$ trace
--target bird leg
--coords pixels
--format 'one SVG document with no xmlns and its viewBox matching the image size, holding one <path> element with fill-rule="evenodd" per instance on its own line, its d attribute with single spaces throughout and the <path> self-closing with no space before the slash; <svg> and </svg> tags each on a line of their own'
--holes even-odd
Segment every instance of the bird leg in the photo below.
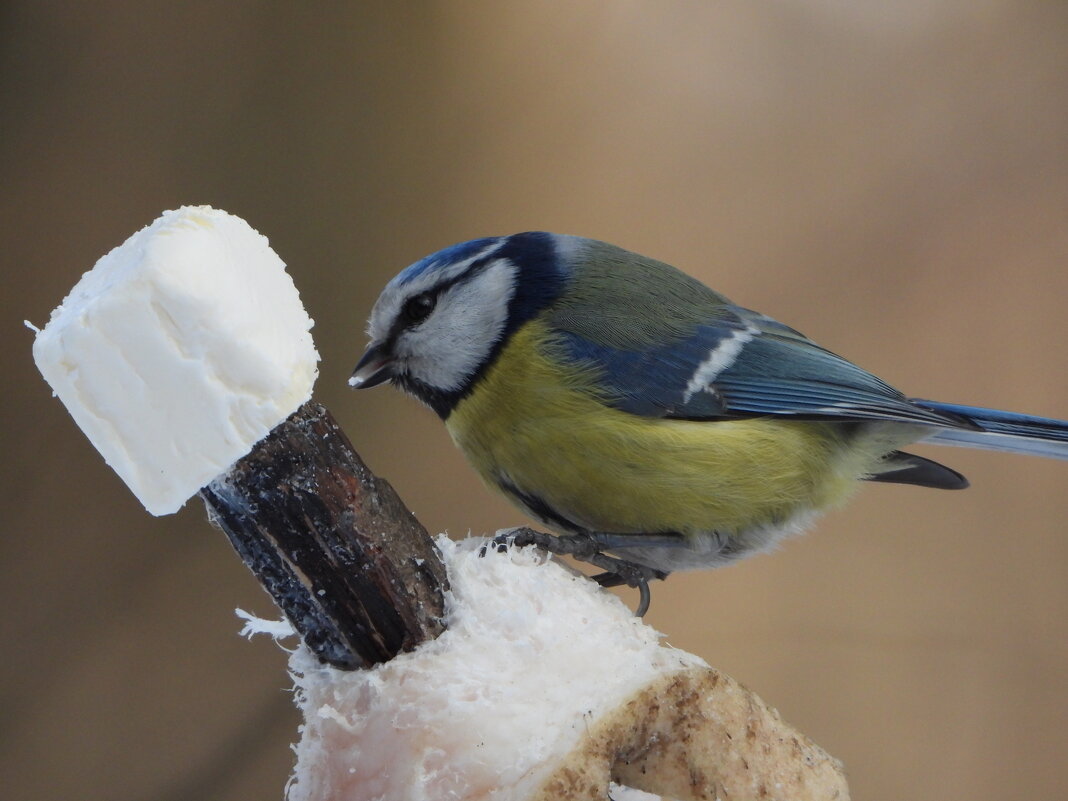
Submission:
<svg viewBox="0 0 1068 801">
<path fill-rule="evenodd" d="M 520 526 L 494 538 L 492 544 L 499 550 L 504 550 L 509 544 L 521 547 L 532 545 L 555 555 L 567 555 L 601 568 L 604 572 L 591 577 L 602 587 L 629 586 L 639 590 L 640 598 L 635 614 L 642 618 L 649 608 L 651 596 L 648 584 L 649 580 L 666 578 L 667 573 L 633 562 L 609 556 L 600 550 L 603 546 L 594 534 L 584 533 L 570 534 L 557 536 Z"/>
</svg>

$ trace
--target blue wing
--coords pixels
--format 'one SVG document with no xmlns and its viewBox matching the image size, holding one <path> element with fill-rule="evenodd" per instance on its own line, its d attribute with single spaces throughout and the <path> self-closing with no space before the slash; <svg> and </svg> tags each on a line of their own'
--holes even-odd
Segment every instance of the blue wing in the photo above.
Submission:
<svg viewBox="0 0 1068 801">
<path fill-rule="evenodd" d="M 635 415 L 704 420 L 768 415 L 848 421 L 885 420 L 943 426 L 969 426 L 969 422 L 947 413 L 916 406 L 894 388 L 848 361 L 824 349 L 796 331 L 772 319 L 738 306 L 718 306 L 714 317 L 666 343 L 640 349 L 624 349 L 603 344 L 564 328 L 557 331 L 570 359 L 590 365 L 596 371 L 611 405 Z"/>
</svg>

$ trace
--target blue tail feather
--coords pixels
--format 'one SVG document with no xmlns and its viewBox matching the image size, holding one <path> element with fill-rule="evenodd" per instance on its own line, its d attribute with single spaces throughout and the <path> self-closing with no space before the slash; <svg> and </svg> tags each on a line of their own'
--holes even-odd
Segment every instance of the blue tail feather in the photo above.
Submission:
<svg viewBox="0 0 1068 801">
<path fill-rule="evenodd" d="M 991 409 L 916 399 L 912 399 L 912 403 L 923 408 L 960 417 L 975 427 L 968 427 L 939 429 L 922 440 L 926 443 L 962 446 L 1042 456 L 1052 458 L 1068 460 L 1068 421 L 1060 420 Z"/>
</svg>

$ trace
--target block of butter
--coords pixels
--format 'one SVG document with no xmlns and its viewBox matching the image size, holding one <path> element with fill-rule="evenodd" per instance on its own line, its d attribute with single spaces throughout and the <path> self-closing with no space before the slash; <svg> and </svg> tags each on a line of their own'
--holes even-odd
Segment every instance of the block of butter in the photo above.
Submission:
<svg viewBox="0 0 1068 801">
<path fill-rule="evenodd" d="M 313 324 L 284 265 L 263 236 L 238 217 L 205 205 L 169 211 L 106 255 L 82 277 L 35 338 L 33 353 L 36 365 L 84 433 L 151 514 L 175 513 L 186 500 L 245 454 L 262 437 L 310 398 L 319 360 L 310 332 Z"/>
</svg>

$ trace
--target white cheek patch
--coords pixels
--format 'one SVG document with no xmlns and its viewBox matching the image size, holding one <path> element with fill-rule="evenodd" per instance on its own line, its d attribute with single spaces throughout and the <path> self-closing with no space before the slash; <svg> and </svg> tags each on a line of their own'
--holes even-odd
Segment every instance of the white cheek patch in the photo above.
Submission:
<svg viewBox="0 0 1068 801">
<path fill-rule="evenodd" d="M 460 389 L 485 361 L 502 335 L 508 318 L 508 307 L 514 293 L 516 276 L 515 267 L 504 258 L 489 265 L 473 278 L 456 285 L 441 296 L 433 313 L 424 323 L 401 335 L 396 346 L 397 355 L 412 376 L 437 389 L 452 391 Z"/>
<path fill-rule="evenodd" d="M 756 329 L 749 327 L 743 330 L 737 330 L 719 343 L 699 365 L 688 382 L 683 398 L 683 403 L 689 403 L 693 396 L 699 392 L 708 390 L 716 377 L 734 363 L 744 347 L 755 337 Z"/>
<path fill-rule="evenodd" d="M 387 335 L 404 302 L 414 296 L 451 280 L 468 270 L 472 264 L 488 256 L 503 246 L 506 240 L 502 238 L 495 241 L 484 249 L 461 261 L 441 267 L 429 268 L 420 275 L 402 284 L 395 283 L 396 279 L 385 288 L 372 310 L 367 329 L 368 336 L 373 340 L 379 340 Z"/>
</svg>

